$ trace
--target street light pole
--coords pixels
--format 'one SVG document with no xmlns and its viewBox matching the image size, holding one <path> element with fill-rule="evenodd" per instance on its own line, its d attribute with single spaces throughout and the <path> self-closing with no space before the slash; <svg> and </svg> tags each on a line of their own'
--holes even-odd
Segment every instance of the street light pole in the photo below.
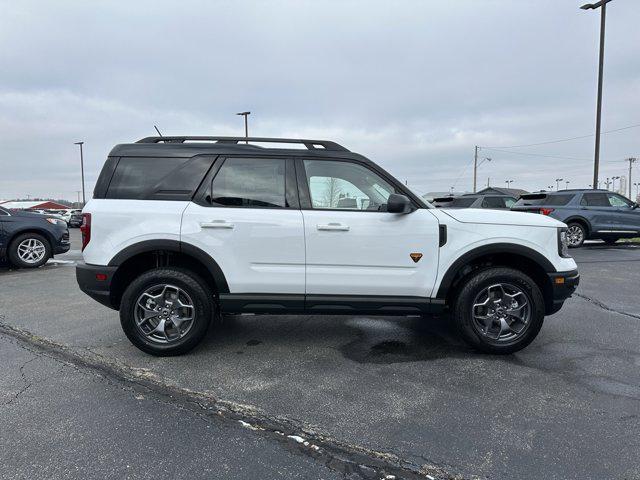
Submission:
<svg viewBox="0 0 640 480">
<path fill-rule="evenodd" d="M 248 136 L 249 138 L 248 131 L 248 115 L 252 114 L 251 113 L 250 111 L 244 111 L 246 112 L 240 112 L 235 114 L 237 115 L 244 116 L 245 132 L 246 143 L 248 144 Z"/>
<path fill-rule="evenodd" d="M 579 8 L 585 10 L 601 8 L 600 42 L 599 57 L 598 87 L 597 98 L 596 125 L 594 163 L 594 173 L 593 188 L 597 190 L 598 186 L 599 162 L 600 148 L 601 126 L 602 89 L 603 85 L 604 44 L 605 38 L 606 10 L 606 4 L 612 0 L 602 0 L 593 4 L 585 4 Z"/>
<path fill-rule="evenodd" d="M 76 142 L 73 144 L 79 145 L 80 149 L 81 171 L 82 183 L 82 190 L 83 206 L 86 204 L 85 189 L 84 173 L 83 158 L 83 147 L 84 141 L 79 141 L 81 142 Z"/>
<path fill-rule="evenodd" d="M 616 192 L 615 187 L 615 180 L 620 179 L 620 176 L 613 176 L 612 178 L 611 176 L 612 184 L 612 191 Z"/>
<path fill-rule="evenodd" d="M 563 178 L 557 178 L 555 179 L 556 183 L 556 191 L 559 191 L 559 182 L 563 181 Z"/>
<path fill-rule="evenodd" d="M 565 181 L 565 190 L 568 190 L 568 186 L 570 182 L 571 181 Z"/>
</svg>

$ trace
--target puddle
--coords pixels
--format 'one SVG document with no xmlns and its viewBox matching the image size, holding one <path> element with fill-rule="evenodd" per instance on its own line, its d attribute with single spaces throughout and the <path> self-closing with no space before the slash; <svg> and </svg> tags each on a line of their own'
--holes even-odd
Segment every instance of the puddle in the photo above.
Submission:
<svg viewBox="0 0 640 480">
<path fill-rule="evenodd" d="M 433 360 L 441 358 L 464 357 L 471 355 L 471 351 L 456 338 L 447 320 L 431 318 L 404 318 L 387 320 L 379 319 L 359 318 L 349 322 L 350 327 L 357 329 L 358 333 L 358 338 L 338 348 L 344 357 L 359 363 L 366 363 L 387 364 Z"/>
</svg>

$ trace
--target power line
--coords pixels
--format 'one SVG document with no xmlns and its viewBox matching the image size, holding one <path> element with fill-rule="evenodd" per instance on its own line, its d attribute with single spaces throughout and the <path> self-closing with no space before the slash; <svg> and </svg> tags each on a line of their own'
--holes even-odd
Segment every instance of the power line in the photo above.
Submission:
<svg viewBox="0 0 640 480">
<path fill-rule="evenodd" d="M 590 160 L 589 158 L 579 157 L 573 157 L 551 154 L 543 154 L 524 152 L 517 152 L 495 148 L 489 147 L 482 147 L 483 149 L 511 154 L 537 157 L 554 158 L 558 159 L 579 160 L 579 161 Z"/>
<path fill-rule="evenodd" d="M 536 146 L 558 143 L 566 142 L 575 140 L 580 139 L 594 137 L 596 134 L 588 134 L 590 135 L 585 135 L 562 139 L 548 141 L 530 144 L 517 145 L 507 146 L 501 146 L 496 148 L 501 148 L 505 149 L 510 148 L 516 148 Z M 601 132 L 601 135 L 612 133 L 634 128 L 640 127 L 640 124 L 635 124 L 607 131 Z M 489 149 L 493 147 L 481 147 Z"/>
</svg>

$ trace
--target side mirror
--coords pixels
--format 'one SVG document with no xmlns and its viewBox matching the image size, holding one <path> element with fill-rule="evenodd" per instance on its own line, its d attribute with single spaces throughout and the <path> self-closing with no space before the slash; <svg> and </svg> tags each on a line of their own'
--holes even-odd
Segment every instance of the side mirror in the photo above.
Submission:
<svg viewBox="0 0 640 480">
<path fill-rule="evenodd" d="M 631 206 L 632 209 L 636 209 L 640 207 L 640 205 L 638 203 L 634 202 Z"/>
<path fill-rule="evenodd" d="M 387 204 L 387 212 L 391 213 L 395 213 L 402 214 L 411 213 L 413 210 L 410 199 L 405 196 L 400 194 L 392 194 L 388 197 Z"/>
</svg>

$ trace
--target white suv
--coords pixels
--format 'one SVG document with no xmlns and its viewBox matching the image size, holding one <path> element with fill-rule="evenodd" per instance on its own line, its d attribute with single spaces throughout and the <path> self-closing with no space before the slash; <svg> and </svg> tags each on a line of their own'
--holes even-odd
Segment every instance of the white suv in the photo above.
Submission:
<svg viewBox="0 0 640 480">
<path fill-rule="evenodd" d="M 370 160 L 330 141 L 252 138 L 211 137 L 153 137 L 113 148 L 99 177 L 92 199 L 84 209 L 82 228 L 84 260 L 76 269 L 79 288 L 101 303 L 119 311 L 123 330 L 135 346 L 153 355 L 174 355 L 189 351 L 201 341 L 210 325 L 227 313 L 413 315 L 447 310 L 465 342 L 486 353 L 510 353 L 525 347 L 537 336 L 545 316 L 557 312 L 579 283 L 576 264 L 566 251 L 565 224 L 547 217 L 507 211 L 435 209 Z M 268 149 L 255 143 L 278 146 Z"/>
</svg>

